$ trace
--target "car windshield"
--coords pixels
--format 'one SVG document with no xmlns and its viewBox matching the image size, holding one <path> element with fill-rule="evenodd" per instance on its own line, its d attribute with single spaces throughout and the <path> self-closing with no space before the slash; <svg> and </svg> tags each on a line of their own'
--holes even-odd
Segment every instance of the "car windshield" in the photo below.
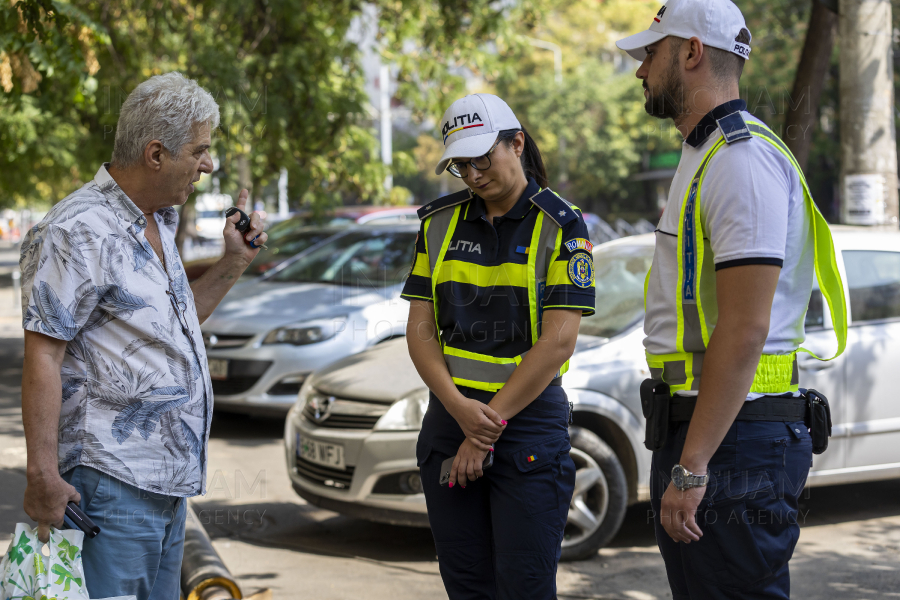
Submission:
<svg viewBox="0 0 900 600">
<path fill-rule="evenodd" d="M 407 277 L 415 248 L 415 231 L 368 232 L 352 231 L 335 239 L 294 262 L 273 276 L 271 281 L 331 283 L 344 286 L 380 288 L 401 283 Z"/>
<path fill-rule="evenodd" d="M 302 219 L 296 217 L 293 217 L 278 221 L 266 226 L 266 230 L 272 240 L 273 235 L 275 237 L 287 234 L 301 228 L 305 225 Z"/>
<path fill-rule="evenodd" d="M 594 259 L 596 287 L 596 311 L 593 316 L 582 318 L 579 332 L 583 334 L 608 338 L 624 332 L 643 317 L 643 302 L 644 282 L 652 262 L 654 247 L 650 245 L 617 245 L 604 249 L 594 252 Z"/>
<path fill-rule="evenodd" d="M 275 266 L 301 252 L 335 235 L 340 229 L 295 229 L 291 230 L 281 229 L 278 235 L 270 235 L 266 245 L 269 250 L 261 250 L 251 264 L 246 273 L 254 276 L 263 274 Z"/>
</svg>

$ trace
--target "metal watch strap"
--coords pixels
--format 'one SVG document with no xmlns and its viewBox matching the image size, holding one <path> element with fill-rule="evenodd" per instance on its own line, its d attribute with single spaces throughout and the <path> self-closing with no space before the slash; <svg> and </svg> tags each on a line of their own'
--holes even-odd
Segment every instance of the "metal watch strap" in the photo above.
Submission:
<svg viewBox="0 0 900 600">
<path fill-rule="evenodd" d="M 703 476 L 693 475 L 686 476 L 685 480 L 686 488 L 690 488 L 706 486 L 709 478 L 708 474 Z"/>
<path fill-rule="evenodd" d="M 696 487 L 701 487 L 707 485 L 709 480 L 709 475 L 696 475 L 680 464 L 675 464 L 672 469 L 672 478 L 674 486 L 680 491 L 684 491 Z M 681 474 L 681 478 L 683 482 L 682 486 L 678 485 L 675 474 L 676 470 L 680 470 Z"/>
</svg>

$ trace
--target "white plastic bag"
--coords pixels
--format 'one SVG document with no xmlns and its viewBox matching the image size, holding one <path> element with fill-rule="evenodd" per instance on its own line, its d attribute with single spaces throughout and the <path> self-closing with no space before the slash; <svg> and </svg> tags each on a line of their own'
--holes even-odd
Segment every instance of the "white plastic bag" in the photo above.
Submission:
<svg viewBox="0 0 900 600">
<path fill-rule="evenodd" d="M 90 600 L 85 583 L 81 555 L 84 533 L 76 530 L 59 530 L 51 528 L 49 541 L 46 545 L 49 550 L 48 556 L 43 554 L 44 544 L 38 540 L 37 529 L 18 522 L 12 542 L 0 564 L 0 590 L 3 600 Z"/>
</svg>

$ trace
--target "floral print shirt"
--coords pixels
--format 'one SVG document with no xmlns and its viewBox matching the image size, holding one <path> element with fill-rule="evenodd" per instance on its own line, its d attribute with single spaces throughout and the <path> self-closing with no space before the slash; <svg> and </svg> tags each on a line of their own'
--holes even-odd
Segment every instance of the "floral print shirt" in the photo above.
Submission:
<svg viewBox="0 0 900 600">
<path fill-rule="evenodd" d="M 68 342 L 62 366 L 62 403 L 58 434 L 60 474 L 80 465 L 91 467 L 138 488 L 160 494 L 183 497 L 205 493 L 208 439 L 213 397 L 207 361 L 194 300 L 174 241 L 178 217 L 171 207 L 154 213 L 165 256 L 165 268 L 145 237 L 146 218 L 109 175 L 105 164 L 91 181 L 56 205 L 25 237 L 21 250 L 23 328 Z"/>
</svg>

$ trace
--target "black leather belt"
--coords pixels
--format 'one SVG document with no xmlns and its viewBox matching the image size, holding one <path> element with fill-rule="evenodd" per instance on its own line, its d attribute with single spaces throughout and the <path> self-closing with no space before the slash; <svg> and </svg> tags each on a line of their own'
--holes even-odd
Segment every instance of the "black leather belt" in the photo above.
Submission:
<svg viewBox="0 0 900 600">
<path fill-rule="evenodd" d="M 804 421 L 807 413 L 807 398 L 765 396 L 754 400 L 745 402 L 735 420 L 746 421 L 766 421 L 787 422 Z M 671 398 L 669 409 L 669 422 L 686 422 L 691 420 L 696 403 L 696 397 L 675 395 Z"/>
</svg>

